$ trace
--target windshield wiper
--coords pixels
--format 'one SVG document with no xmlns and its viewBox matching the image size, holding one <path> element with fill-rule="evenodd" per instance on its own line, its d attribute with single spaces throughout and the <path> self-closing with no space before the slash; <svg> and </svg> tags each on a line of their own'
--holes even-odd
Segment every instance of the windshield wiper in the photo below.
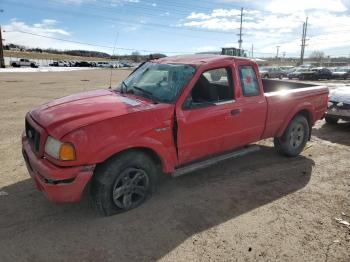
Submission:
<svg viewBox="0 0 350 262">
<path fill-rule="evenodd" d="M 122 81 L 121 93 L 126 93 L 127 91 L 127 87 L 128 87 L 125 82 L 126 81 Z M 123 87 L 125 87 L 125 91 L 124 88 Z"/>
<path fill-rule="evenodd" d="M 156 102 L 158 103 L 157 99 L 155 97 L 152 92 L 146 90 L 141 88 L 134 85 L 133 87 L 132 85 L 132 88 L 141 92 L 147 96 L 149 98 L 155 102 Z"/>
</svg>

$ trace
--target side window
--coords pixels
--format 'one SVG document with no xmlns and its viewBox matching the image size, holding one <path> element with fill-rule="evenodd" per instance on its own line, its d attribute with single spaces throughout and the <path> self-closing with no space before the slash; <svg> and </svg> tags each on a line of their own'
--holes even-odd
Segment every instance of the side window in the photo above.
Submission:
<svg viewBox="0 0 350 262">
<path fill-rule="evenodd" d="M 232 81 L 232 76 L 230 68 L 220 68 L 206 71 L 202 74 L 193 88 L 190 94 L 185 103 L 185 107 L 195 107 L 221 102 L 232 100 L 234 99 Z"/>
<path fill-rule="evenodd" d="M 260 95 L 260 89 L 255 71 L 253 67 L 251 66 L 240 66 L 239 69 L 240 79 L 244 97 L 245 96 L 256 96 Z"/>
</svg>

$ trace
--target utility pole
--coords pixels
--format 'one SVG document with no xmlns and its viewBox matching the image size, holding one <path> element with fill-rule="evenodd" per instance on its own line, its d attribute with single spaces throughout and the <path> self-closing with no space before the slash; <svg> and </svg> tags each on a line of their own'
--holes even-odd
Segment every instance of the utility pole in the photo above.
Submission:
<svg viewBox="0 0 350 262">
<path fill-rule="evenodd" d="M 300 64 L 301 66 L 304 62 L 304 58 L 306 43 L 307 39 L 306 41 L 307 30 L 308 22 L 308 16 L 306 19 L 306 22 L 303 23 L 303 27 L 302 38 L 301 51 Z"/>
<path fill-rule="evenodd" d="M 242 36 L 242 32 L 243 16 L 243 7 L 241 8 L 240 21 L 240 27 L 239 38 L 238 42 L 239 46 L 239 51 L 241 57 L 242 55 L 242 41 L 243 43 Z"/>
<path fill-rule="evenodd" d="M 279 50 L 280 46 L 276 46 L 277 50 L 276 57 L 277 60 L 279 56 Z"/>
<path fill-rule="evenodd" d="M 254 58 L 254 48 L 252 43 L 251 50 L 251 58 Z"/>
<path fill-rule="evenodd" d="M 5 68 L 4 56 L 3 49 L 3 42 L 2 35 L 1 24 L 0 26 L 0 68 Z M 3 9 L 0 9 L 0 13 L 3 12 Z"/>
</svg>

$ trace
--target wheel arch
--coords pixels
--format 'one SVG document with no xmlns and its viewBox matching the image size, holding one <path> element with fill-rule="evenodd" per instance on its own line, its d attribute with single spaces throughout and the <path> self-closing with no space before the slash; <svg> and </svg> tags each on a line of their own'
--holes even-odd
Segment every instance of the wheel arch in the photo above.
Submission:
<svg viewBox="0 0 350 262">
<path fill-rule="evenodd" d="M 309 106 L 305 106 L 298 109 L 289 114 L 289 115 L 283 126 L 280 129 L 278 133 L 278 137 L 281 137 L 285 131 L 291 121 L 296 117 L 300 115 L 300 116 L 304 116 L 307 120 L 309 125 L 309 138 L 308 138 L 310 141 L 312 128 L 314 122 L 312 114 L 312 110 L 311 105 L 307 105 Z"/>
<path fill-rule="evenodd" d="M 153 149 L 149 147 L 139 146 L 135 146 L 137 147 L 132 147 L 123 149 L 117 152 L 116 152 L 108 157 L 103 161 L 97 164 L 96 167 L 97 168 L 103 164 L 118 156 L 122 154 L 125 154 L 129 152 L 139 152 L 144 154 L 150 157 L 155 164 L 157 166 L 162 170 L 166 170 L 165 160 L 160 156 L 158 152 L 157 152 Z"/>
<path fill-rule="evenodd" d="M 295 117 L 301 115 L 299 116 L 303 116 L 307 119 L 309 126 L 309 136 L 308 140 L 312 139 L 311 138 L 311 135 L 313 123 L 312 116 L 311 112 L 308 109 L 304 109 L 300 111 L 291 119 L 294 119 Z"/>
</svg>

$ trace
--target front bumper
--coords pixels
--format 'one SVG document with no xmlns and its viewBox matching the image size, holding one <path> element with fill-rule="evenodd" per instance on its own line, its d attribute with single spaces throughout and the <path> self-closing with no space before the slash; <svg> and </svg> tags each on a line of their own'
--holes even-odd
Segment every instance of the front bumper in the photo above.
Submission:
<svg viewBox="0 0 350 262">
<path fill-rule="evenodd" d="M 334 102 L 330 102 L 331 104 L 328 108 L 326 115 L 330 117 L 331 117 L 344 120 L 346 121 L 350 121 L 350 106 L 349 104 L 341 106 L 337 106 L 338 103 Z"/>
<path fill-rule="evenodd" d="M 59 167 L 53 164 L 44 158 L 38 158 L 32 150 L 31 146 L 25 136 L 22 139 L 22 153 L 25 160 L 28 171 L 31 177 L 34 179 L 37 189 L 43 192 L 50 201 L 58 203 L 72 202 L 76 202 L 80 201 L 83 192 L 86 185 L 92 176 L 93 174 L 94 165 L 90 166 L 66 167 Z"/>
</svg>

